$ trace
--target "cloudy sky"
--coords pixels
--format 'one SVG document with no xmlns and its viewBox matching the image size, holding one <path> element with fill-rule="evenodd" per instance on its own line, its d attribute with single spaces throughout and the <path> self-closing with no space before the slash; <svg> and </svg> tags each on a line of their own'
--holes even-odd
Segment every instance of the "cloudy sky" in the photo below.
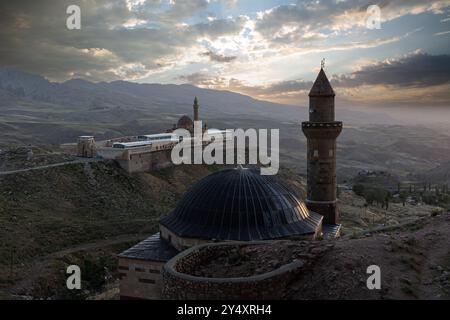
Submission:
<svg viewBox="0 0 450 320">
<path fill-rule="evenodd" d="M 11 66 L 42 75 L 54 81 L 62 81 L 72 78 L 82 78 L 93 81 L 111 81 L 120 79 L 145 83 L 188 83 L 202 87 L 235 91 L 261 99 L 292 104 L 305 104 L 306 95 L 320 67 L 321 58 L 326 58 L 326 71 L 341 100 L 356 105 L 450 105 L 450 0 L 425 1 L 411 0 L 384 0 L 380 1 L 350 0 L 60 0 L 15 0 L 0 2 L 0 66 Z M 74 4 L 81 8 L 81 30 L 68 30 L 66 26 L 67 7 Z M 366 12 L 369 5 L 379 5 L 382 29 L 367 28 L 367 20 L 373 18 Z"/>
</svg>

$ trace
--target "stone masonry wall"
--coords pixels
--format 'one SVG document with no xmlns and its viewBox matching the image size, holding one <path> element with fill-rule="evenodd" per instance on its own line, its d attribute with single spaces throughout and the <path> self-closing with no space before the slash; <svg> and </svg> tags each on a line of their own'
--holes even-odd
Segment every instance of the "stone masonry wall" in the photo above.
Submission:
<svg viewBox="0 0 450 320">
<path fill-rule="evenodd" d="M 289 283 L 299 274 L 303 266 L 303 261 L 295 261 L 268 273 L 248 277 L 234 278 L 210 278 L 193 276 L 188 274 L 196 264 L 204 262 L 205 260 L 214 259 L 218 251 L 229 250 L 238 246 L 261 245 L 269 242 L 259 242 L 226 242 L 200 245 L 189 249 L 176 256 L 165 265 L 162 271 L 163 283 L 163 298 L 177 300 L 187 299 L 191 300 L 204 299 L 216 300 L 231 299 L 253 299 L 257 300 L 266 299 L 281 299 Z"/>
<path fill-rule="evenodd" d="M 120 279 L 120 293 L 121 299 L 161 299 L 161 289 L 162 283 L 161 270 L 164 264 L 163 262 L 138 260 L 122 258 L 119 258 L 119 265 L 118 267 Z"/>
<path fill-rule="evenodd" d="M 171 150 L 162 150 L 158 151 L 150 151 L 138 153 L 133 153 L 128 155 L 127 159 L 116 159 L 120 166 L 128 172 L 130 173 L 141 172 L 148 172 L 153 170 L 157 170 L 169 167 L 173 165 L 171 161 Z"/>
</svg>

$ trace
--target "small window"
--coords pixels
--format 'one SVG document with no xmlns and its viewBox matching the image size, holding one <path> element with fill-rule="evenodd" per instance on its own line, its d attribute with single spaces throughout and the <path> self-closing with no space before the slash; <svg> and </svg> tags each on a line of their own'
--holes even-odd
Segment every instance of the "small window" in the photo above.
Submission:
<svg viewBox="0 0 450 320">
<path fill-rule="evenodd" d="M 159 270 L 155 270 L 151 269 L 150 268 L 149 273 L 158 274 L 160 274 L 160 271 Z"/>
<path fill-rule="evenodd" d="M 145 269 L 140 267 L 135 267 L 135 271 L 138 272 L 145 272 Z"/>
<path fill-rule="evenodd" d="M 329 152 L 329 157 L 333 157 L 334 154 L 333 149 L 330 149 Z"/>
<path fill-rule="evenodd" d="M 139 279 L 139 282 L 143 283 L 154 284 L 155 284 L 155 280 L 151 279 Z"/>
<path fill-rule="evenodd" d="M 313 153 L 313 157 L 319 157 L 319 151 L 318 150 L 314 150 Z"/>
<path fill-rule="evenodd" d="M 129 270 L 129 267 L 127 266 L 119 266 L 118 269 L 121 270 Z"/>
</svg>

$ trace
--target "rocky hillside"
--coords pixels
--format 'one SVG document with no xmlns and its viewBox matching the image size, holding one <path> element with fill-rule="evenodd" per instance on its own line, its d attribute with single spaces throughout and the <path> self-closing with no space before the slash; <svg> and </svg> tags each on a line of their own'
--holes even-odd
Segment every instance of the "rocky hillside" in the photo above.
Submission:
<svg viewBox="0 0 450 320">
<path fill-rule="evenodd" d="M 0 262 L 0 296 L 44 298 L 66 297 L 67 292 L 61 289 L 64 266 L 75 263 L 86 267 L 90 272 L 89 290 L 78 298 L 85 298 L 109 287 L 117 291 L 116 254 L 156 231 L 159 216 L 170 212 L 187 188 L 203 177 L 220 168 L 215 166 L 182 166 L 151 173 L 127 174 L 113 162 L 72 163 L 63 166 L 4 175 L 0 175 Z M 343 233 L 354 237 L 362 230 L 378 228 L 386 224 L 393 226 L 425 216 L 429 216 L 437 208 L 424 206 L 418 208 L 396 204 L 391 205 L 389 211 L 376 207 L 363 208 L 363 200 L 347 192 L 341 192 L 341 212 L 344 225 Z M 304 180 L 297 174 L 283 167 L 278 178 L 282 180 L 303 200 L 305 192 Z"/>
<path fill-rule="evenodd" d="M 135 241 L 139 236 L 143 237 L 157 230 L 157 222 L 160 215 L 168 213 L 188 186 L 213 170 L 198 166 L 180 167 L 175 170 L 161 171 L 154 174 L 145 174 L 128 175 L 114 163 L 94 162 L 95 163 L 71 164 L 59 167 L 24 172 L 0 176 L 0 288 L 14 284 L 23 279 L 29 268 L 49 255 L 75 248 L 82 250 L 85 243 L 90 245 L 103 242 L 103 246 L 110 245 L 109 241 L 122 240 L 118 242 Z"/>
<path fill-rule="evenodd" d="M 348 236 L 333 242 L 334 246 L 332 250 L 326 250 L 325 254 L 315 262 L 310 271 L 306 272 L 293 283 L 286 298 L 295 299 L 450 299 L 450 212 L 439 216 L 425 217 L 416 221 L 392 228 L 383 229 L 376 232 L 369 232 L 363 233 L 358 236 Z M 368 290 L 366 284 L 368 276 L 367 267 L 371 265 L 378 265 L 381 270 L 381 290 Z"/>
<path fill-rule="evenodd" d="M 301 270 L 293 280 L 279 294 L 280 299 L 427 299 L 450 299 L 450 213 L 425 217 L 412 222 L 393 227 L 370 231 L 351 236 L 345 236 L 337 240 L 307 241 L 274 241 L 268 244 L 239 247 L 216 252 L 215 256 L 195 266 L 189 273 L 194 276 L 220 278 L 247 277 L 270 272 L 295 261 L 303 262 Z M 377 290 L 369 290 L 367 286 L 368 273 L 367 268 L 373 265 L 379 266 L 381 288 Z"/>
<path fill-rule="evenodd" d="M 0 148 L 0 174 L 3 172 L 43 166 L 76 160 L 73 156 L 59 152 L 55 152 L 45 147 L 31 146 L 12 146 L 4 148 Z"/>
</svg>

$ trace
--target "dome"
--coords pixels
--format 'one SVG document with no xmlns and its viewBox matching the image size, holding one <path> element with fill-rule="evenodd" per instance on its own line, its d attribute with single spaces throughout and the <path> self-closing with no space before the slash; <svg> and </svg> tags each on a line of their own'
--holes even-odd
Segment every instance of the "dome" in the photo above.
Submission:
<svg viewBox="0 0 450 320">
<path fill-rule="evenodd" d="M 322 216 L 308 210 L 305 204 L 297 199 L 288 189 L 272 177 L 260 175 L 260 171 L 256 169 L 248 169 L 239 168 L 222 170 L 205 177 L 188 190 L 176 207 L 171 213 L 160 220 L 161 225 L 181 237 L 202 239 L 235 240 L 243 241 L 254 240 L 276 239 L 294 235 L 314 235 L 321 228 Z"/>
<path fill-rule="evenodd" d="M 177 124 L 177 128 L 180 128 L 189 129 L 193 128 L 194 124 L 192 120 L 188 116 L 184 115 L 179 119 L 179 120 Z"/>
</svg>

